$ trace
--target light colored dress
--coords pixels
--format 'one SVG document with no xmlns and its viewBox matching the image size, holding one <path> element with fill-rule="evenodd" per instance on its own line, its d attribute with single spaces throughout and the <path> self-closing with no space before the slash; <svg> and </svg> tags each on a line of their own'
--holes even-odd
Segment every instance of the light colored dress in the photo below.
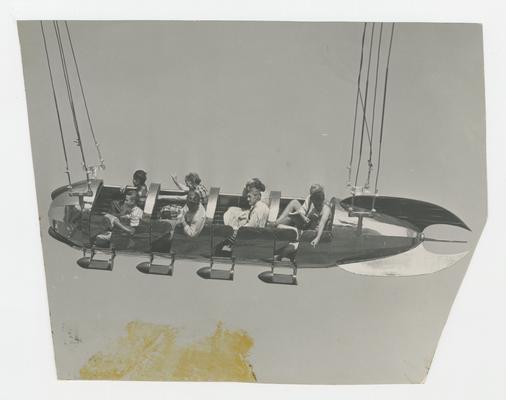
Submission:
<svg viewBox="0 0 506 400">
<path fill-rule="evenodd" d="M 224 224 L 230 226 L 237 230 L 240 225 L 240 221 L 247 220 L 247 217 L 249 213 L 249 210 L 244 210 L 239 207 L 229 207 L 223 216 Z"/>
<path fill-rule="evenodd" d="M 252 227 L 265 227 L 269 214 L 269 208 L 263 201 L 259 201 L 249 210 L 243 210 L 238 207 L 230 207 L 224 214 L 224 224 L 231 226 L 235 230 L 236 230 L 243 226 Z"/>
</svg>

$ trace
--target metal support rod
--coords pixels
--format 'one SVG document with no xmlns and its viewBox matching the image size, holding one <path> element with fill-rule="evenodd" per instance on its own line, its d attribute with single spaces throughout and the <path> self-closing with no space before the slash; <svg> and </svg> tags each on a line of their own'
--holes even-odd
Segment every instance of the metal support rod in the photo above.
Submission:
<svg viewBox="0 0 506 400">
<path fill-rule="evenodd" d="M 46 57 L 49 73 L 52 90 L 53 98 L 55 106 L 60 134 L 63 150 L 65 162 L 65 173 L 68 179 L 68 187 L 71 191 L 72 187 L 71 177 L 69 168 L 68 159 L 63 131 L 59 109 L 56 93 L 55 89 L 53 76 L 50 62 L 49 58 L 49 54 L 47 44 L 45 33 L 42 21 L 40 23 L 43 40 Z"/>
<path fill-rule="evenodd" d="M 364 103 L 364 109 L 362 121 L 361 136 L 359 154 L 359 159 L 357 164 L 357 168 L 355 180 L 355 186 L 357 186 L 360 169 L 361 159 L 362 159 L 363 143 L 364 132 L 366 115 L 367 107 L 368 94 L 371 59 L 374 36 L 375 23 L 373 24 L 371 32 L 371 36 L 369 50 L 368 63 L 367 74 Z M 355 193 L 352 196 L 352 208 L 354 207 L 354 203 Z"/>
<path fill-rule="evenodd" d="M 70 82 L 64 50 L 59 27 L 57 21 L 53 21 L 53 24 L 56 36 L 60 54 L 60 56 L 64 78 L 67 90 L 67 94 L 71 110 L 74 126 L 76 133 L 76 143 L 80 150 L 82 161 L 82 165 L 86 175 L 87 186 L 88 188 L 88 193 L 91 192 L 90 173 L 86 161 L 77 119 Z"/>
<path fill-rule="evenodd" d="M 73 59 L 77 74 L 78 80 L 82 95 L 88 122 L 92 136 L 97 152 L 101 168 L 105 170 L 105 165 L 104 160 L 101 153 L 99 144 L 96 138 L 89 111 L 85 94 L 76 57 L 75 53 L 67 21 L 64 22 L 68 38 Z"/>
<path fill-rule="evenodd" d="M 392 24 L 388 56 L 385 75 L 385 80 L 383 98 L 382 112 L 380 132 L 380 137 L 378 159 L 378 164 L 375 183 L 375 197 L 373 198 L 372 209 L 374 209 L 377 195 L 378 193 L 378 182 L 380 170 L 381 162 L 381 157 L 383 137 L 384 120 L 386 99 L 389 68 L 390 58 L 394 33 L 395 23 Z"/>
</svg>

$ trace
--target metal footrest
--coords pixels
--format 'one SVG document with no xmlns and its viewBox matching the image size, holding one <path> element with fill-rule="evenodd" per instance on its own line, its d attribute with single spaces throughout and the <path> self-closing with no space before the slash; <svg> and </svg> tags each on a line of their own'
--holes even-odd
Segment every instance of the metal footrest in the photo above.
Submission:
<svg viewBox="0 0 506 400">
<path fill-rule="evenodd" d="M 87 269 L 91 269 L 108 271 L 112 271 L 114 262 L 114 259 L 116 255 L 115 250 L 113 249 L 106 251 L 98 250 L 94 248 L 90 248 L 90 257 L 86 256 L 87 249 L 83 249 L 83 257 L 78 260 L 77 263 L 80 267 Z M 99 252 L 103 254 L 110 254 L 109 259 L 97 259 L 96 257 Z"/>
<path fill-rule="evenodd" d="M 297 265 L 295 261 L 273 261 L 271 265 L 271 270 L 262 272 L 258 276 L 259 279 L 266 283 L 282 284 L 291 285 L 297 285 Z M 276 268 L 290 269 L 291 273 L 288 274 L 284 273 L 275 272 Z"/>
<path fill-rule="evenodd" d="M 150 260 L 147 262 L 143 262 L 137 265 L 136 267 L 140 272 L 148 274 L 162 275 L 171 276 L 173 275 L 175 260 L 175 253 L 170 253 L 171 259 L 170 264 L 163 264 L 153 263 L 154 258 L 154 254 L 150 254 Z"/>
<path fill-rule="evenodd" d="M 204 267 L 198 270 L 197 273 L 200 277 L 206 279 L 229 280 L 233 280 L 234 276 L 235 264 L 235 255 L 230 257 L 211 257 L 209 267 Z M 217 268 L 217 265 L 227 265 L 230 266 L 226 269 Z"/>
</svg>

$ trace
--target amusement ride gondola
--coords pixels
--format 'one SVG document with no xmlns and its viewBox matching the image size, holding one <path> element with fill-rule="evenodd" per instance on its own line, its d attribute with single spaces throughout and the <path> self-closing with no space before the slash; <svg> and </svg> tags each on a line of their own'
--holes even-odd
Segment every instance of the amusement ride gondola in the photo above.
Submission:
<svg viewBox="0 0 506 400">
<path fill-rule="evenodd" d="M 209 190 L 205 226 L 197 237 L 189 237 L 163 217 L 161 210 L 167 205 L 181 203 L 182 190 L 164 190 L 159 183 L 151 183 L 148 188 L 141 220 L 133 235 L 118 229 L 112 229 L 111 239 L 105 243 L 96 240 L 104 225 L 104 215 L 110 212 L 111 202 L 120 201 L 124 194 L 121 186 L 110 186 L 97 178 L 97 174 L 105 165 L 92 124 L 75 52 L 67 22 L 53 21 L 52 25 L 59 51 L 61 67 L 85 177 L 82 181 L 72 182 L 65 139 L 47 44 L 46 29 L 41 21 L 41 30 L 66 167 L 67 184 L 53 191 L 49 214 L 49 234 L 55 239 L 84 253 L 77 262 L 82 268 L 112 271 L 116 254 L 144 256 L 148 259 L 136 266 L 139 271 L 145 273 L 172 276 L 177 260 L 186 259 L 209 263 L 197 271 L 200 277 L 207 279 L 233 280 L 236 264 L 260 265 L 269 268 L 258 276 L 263 282 L 297 285 L 297 268 L 325 268 L 337 266 L 353 273 L 374 276 L 407 276 L 431 273 L 453 265 L 467 253 L 438 254 L 428 251 L 423 244 L 428 241 L 446 242 L 425 237 L 424 230 L 431 225 L 449 225 L 470 230 L 464 222 L 451 212 L 437 205 L 422 201 L 404 198 L 380 196 L 378 192 L 390 58 L 395 24 L 390 25 L 389 35 L 384 35 L 384 24 L 365 23 L 363 29 L 350 160 L 348 167 L 348 184 L 352 195 L 342 201 L 334 197 L 330 200 L 331 214 L 318 246 L 310 245 L 317 233 L 312 228 L 298 232 L 272 225 L 284 208 L 293 198 L 283 197 L 281 191 L 270 191 L 267 201 L 269 212 L 267 227 L 241 227 L 237 232 L 232 252 L 226 256 L 216 253 L 216 244 L 231 236 L 233 229 L 224 223 L 223 214 L 229 207 L 241 205 L 241 195 L 221 193 L 219 186 Z M 92 166 L 87 163 L 75 106 L 68 59 L 73 64 L 93 141 L 97 151 L 99 164 Z M 388 36 L 382 92 L 381 113 L 376 114 L 379 75 L 383 36 Z M 358 186 L 360 168 L 363 161 L 364 143 L 369 145 L 368 170 L 364 186 Z M 280 248 L 297 241 L 297 249 L 288 257 L 278 257 Z M 374 154 L 376 158 L 374 189 L 371 188 Z M 379 119 L 379 137 L 374 137 L 374 122 Z M 70 57 L 63 44 L 64 40 L 68 41 Z M 374 34 L 378 24 L 380 33 Z M 377 151 L 373 152 L 375 138 Z"/>
</svg>

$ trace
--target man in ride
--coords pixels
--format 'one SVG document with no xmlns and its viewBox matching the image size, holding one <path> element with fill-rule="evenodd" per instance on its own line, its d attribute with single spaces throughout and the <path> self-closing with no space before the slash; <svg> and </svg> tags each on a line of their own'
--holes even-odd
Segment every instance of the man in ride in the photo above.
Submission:
<svg viewBox="0 0 506 400">
<path fill-rule="evenodd" d="M 112 235 L 112 230 L 114 227 L 118 228 L 122 231 L 131 235 L 135 234 L 135 228 L 139 226 L 141 219 L 143 215 L 143 211 L 137 206 L 138 197 L 137 192 L 133 190 L 128 190 L 125 195 L 125 200 L 119 204 L 119 209 L 114 214 L 110 213 L 106 213 L 104 216 L 107 223 L 107 232 L 97 235 L 96 238 L 101 242 L 110 242 Z"/>
<path fill-rule="evenodd" d="M 231 226 L 234 230 L 233 235 L 217 246 L 217 251 L 226 255 L 232 252 L 232 247 L 236 239 L 239 228 L 244 227 L 257 227 L 264 228 L 267 222 L 269 213 L 269 208 L 261 199 L 262 192 L 257 187 L 252 187 L 247 194 L 247 200 L 250 208 L 238 215 L 233 215 L 231 216 L 227 214 L 228 210 L 224 215 L 224 224 Z"/>
</svg>

